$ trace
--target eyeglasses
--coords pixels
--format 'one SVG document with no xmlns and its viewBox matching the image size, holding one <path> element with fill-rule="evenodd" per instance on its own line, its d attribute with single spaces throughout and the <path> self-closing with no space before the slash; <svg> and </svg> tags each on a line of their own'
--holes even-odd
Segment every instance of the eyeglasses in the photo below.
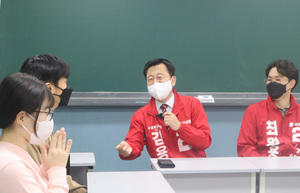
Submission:
<svg viewBox="0 0 300 193">
<path fill-rule="evenodd" d="M 169 80 L 167 79 L 169 79 L 167 75 L 159 74 L 159 75 L 155 77 L 153 76 L 146 77 L 148 78 L 146 79 L 147 85 L 151 85 L 155 83 L 156 81 L 160 83 L 167 81 Z M 172 81 L 172 76 L 171 79 Z"/>
<path fill-rule="evenodd" d="M 54 111 L 51 109 L 47 110 L 49 111 L 34 111 L 36 112 L 43 113 L 47 114 L 47 121 L 51 121 L 53 118 Z"/>
</svg>

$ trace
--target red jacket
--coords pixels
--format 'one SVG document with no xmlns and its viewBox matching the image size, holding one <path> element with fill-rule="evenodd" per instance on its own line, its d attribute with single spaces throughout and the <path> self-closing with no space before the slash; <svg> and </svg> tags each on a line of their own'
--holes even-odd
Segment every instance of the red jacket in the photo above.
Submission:
<svg viewBox="0 0 300 193">
<path fill-rule="evenodd" d="M 155 103 L 155 99 L 152 97 L 149 103 L 145 106 L 141 108 L 133 115 L 128 133 L 125 140 L 131 147 L 133 151 L 129 157 L 124 157 L 120 155 L 120 158 L 126 160 L 131 160 L 140 156 L 145 144 L 149 154 L 152 158 L 173 158 L 196 157 L 207 157 L 204 150 L 210 146 L 211 140 L 210 129 L 205 112 L 199 100 L 193 97 L 178 95 L 176 91 L 173 88 L 175 99 L 172 111 L 181 123 L 181 127 L 176 131 L 172 130 L 171 128 L 167 129 L 162 118 L 155 116 L 158 112 Z"/>
<path fill-rule="evenodd" d="M 292 94 L 290 97 L 291 104 L 289 110 L 283 118 L 281 111 L 279 111 L 269 95 L 266 101 L 265 100 L 249 106 L 246 111 L 243 118 L 237 143 L 237 148 L 238 156 L 245 157 L 256 157 L 261 156 L 265 157 L 288 156 L 300 156 L 300 105 L 296 103 L 296 100 Z"/>
</svg>

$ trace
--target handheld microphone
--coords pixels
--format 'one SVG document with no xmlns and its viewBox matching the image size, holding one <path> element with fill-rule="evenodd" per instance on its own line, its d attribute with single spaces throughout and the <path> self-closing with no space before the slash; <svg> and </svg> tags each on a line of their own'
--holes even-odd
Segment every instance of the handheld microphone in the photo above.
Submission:
<svg viewBox="0 0 300 193">
<path fill-rule="evenodd" d="M 155 114 L 155 116 L 160 118 L 163 119 L 164 119 L 163 114 L 161 113 L 159 114 Z"/>
</svg>

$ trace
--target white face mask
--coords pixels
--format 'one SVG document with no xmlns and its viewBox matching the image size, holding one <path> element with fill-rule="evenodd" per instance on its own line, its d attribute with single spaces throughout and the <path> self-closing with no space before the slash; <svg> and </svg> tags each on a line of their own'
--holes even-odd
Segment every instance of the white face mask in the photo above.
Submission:
<svg viewBox="0 0 300 193">
<path fill-rule="evenodd" d="M 157 82 L 150 86 L 147 86 L 149 94 L 155 98 L 157 100 L 161 100 L 165 99 L 169 95 L 172 90 L 172 84 L 170 79 L 169 81 L 168 81 L 161 83 L 157 83 Z"/>
<path fill-rule="evenodd" d="M 22 126 L 30 135 L 30 139 L 29 143 L 32 144 L 40 144 L 44 142 L 51 134 L 53 132 L 54 124 L 53 120 L 52 118 L 49 122 L 48 120 L 41 122 L 37 121 L 38 124 L 37 135 L 36 137 L 35 133 L 30 133 L 28 129 L 23 125 Z M 35 120 L 29 113 L 28 115 L 34 120 Z"/>
</svg>

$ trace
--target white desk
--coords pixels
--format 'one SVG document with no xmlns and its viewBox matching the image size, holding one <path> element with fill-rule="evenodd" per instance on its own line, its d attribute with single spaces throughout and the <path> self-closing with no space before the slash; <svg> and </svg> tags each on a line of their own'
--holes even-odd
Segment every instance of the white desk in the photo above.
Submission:
<svg viewBox="0 0 300 193">
<path fill-rule="evenodd" d="M 300 157 L 261 157 L 248 157 L 244 158 L 261 169 L 259 185 L 259 193 L 295 193 L 300 192 Z"/>
<path fill-rule="evenodd" d="M 139 171 L 137 172 L 89 172 L 87 176 L 88 182 L 88 192 L 91 193 L 133 193 L 175 193 L 171 187 L 159 172 L 155 171 Z"/>
<path fill-rule="evenodd" d="M 258 167 L 256 167 L 244 159 L 236 157 L 230 157 L 226 158 L 171 158 L 176 167 L 163 169 L 157 165 L 157 159 L 151 158 L 153 169 L 161 172 L 176 193 L 213 193 L 255 193 L 256 189 L 256 172 L 260 171 Z"/>
<path fill-rule="evenodd" d="M 82 153 L 70 153 L 70 174 L 74 180 L 80 184 L 85 185 L 87 185 L 87 172 L 92 170 L 95 165 L 95 160 L 94 153 L 90 152 L 84 152 Z"/>
</svg>

